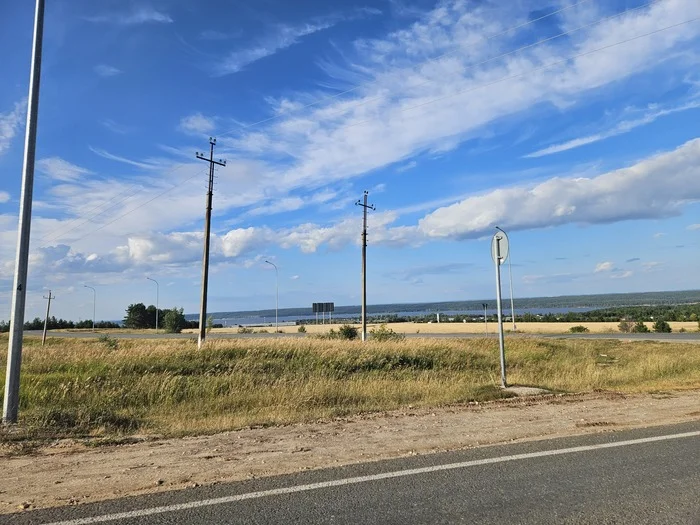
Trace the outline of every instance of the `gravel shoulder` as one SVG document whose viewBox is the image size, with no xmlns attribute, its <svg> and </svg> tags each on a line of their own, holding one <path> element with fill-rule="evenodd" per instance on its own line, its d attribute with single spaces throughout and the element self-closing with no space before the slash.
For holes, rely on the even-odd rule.
<svg viewBox="0 0 700 525">
<path fill-rule="evenodd" d="M 0 514 L 29 509 L 78 504 L 120 497 L 314 469 L 510 442 L 611 431 L 700 420 L 700 390 L 627 395 L 615 393 L 525 395 L 504 401 L 429 409 L 412 409 L 280 427 L 254 428 L 206 436 L 165 439 L 154 437 L 137 437 L 124 444 L 95 446 L 76 440 L 63 440 L 51 443 L 26 455 L 13 455 L 0 448 L 0 462 L 3 474 L 0 478 Z"/>
</svg>

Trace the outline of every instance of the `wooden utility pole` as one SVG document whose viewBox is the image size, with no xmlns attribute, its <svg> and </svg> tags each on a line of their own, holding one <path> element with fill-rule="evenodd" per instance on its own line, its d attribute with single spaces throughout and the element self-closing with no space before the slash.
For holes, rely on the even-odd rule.
<svg viewBox="0 0 700 525">
<path fill-rule="evenodd" d="M 370 209 L 374 211 L 376 208 L 372 205 L 368 205 L 368 192 L 364 190 L 363 201 L 358 200 L 355 204 L 359 206 L 363 207 L 363 219 L 362 242 L 362 309 L 361 313 L 362 319 L 362 341 L 367 341 L 366 289 L 366 259 L 367 237 L 367 210 Z"/>
<path fill-rule="evenodd" d="M 51 300 L 56 298 L 53 296 L 50 289 L 48 296 L 43 297 L 48 300 L 47 307 L 46 315 L 43 332 L 42 337 L 42 345 L 44 347 L 47 334 L 48 324 L 50 313 Z"/>
<path fill-rule="evenodd" d="M 210 231 L 214 178 L 214 171 L 215 165 L 226 166 L 226 161 L 220 159 L 216 161 L 213 156 L 214 148 L 216 144 L 216 139 L 210 137 L 210 153 L 209 158 L 196 151 L 196 157 L 209 163 L 209 181 L 206 205 L 203 263 L 202 272 L 202 282 L 200 312 L 199 327 L 198 348 L 201 349 L 206 336 L 206 322 L 207 300 L 210 239 Z"/>
</svg>

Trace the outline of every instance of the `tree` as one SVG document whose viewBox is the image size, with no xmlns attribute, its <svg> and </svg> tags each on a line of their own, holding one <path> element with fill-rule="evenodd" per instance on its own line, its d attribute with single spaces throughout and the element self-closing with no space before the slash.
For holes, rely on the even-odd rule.
<svg viewBox="0 0 700 525">
<path fill-rule="evenodd" d="M 123 327 L 135 329 L 149 328 L 148 313 L 146 306 L 142 303 L 137 303 L 135 304 L 130 304 L 126 310 L 126 315 L 123 321 Z M 150 324 L 154 324 L 155 320 L 154 318 Z M 155 314 L 155 307 L 153 311 Z"/>
<path fill-rule="evenodd" d="M 628 333 L 632 331 L 633 325 L 630 321 L 624 320 L 623 320 L 619 323 L 618 327 L 619 331 L 624 333 Z"/>
<path fill-rule="evenodd" d="M 653 327 L 653 331 L 659 333 L 670 333 L 672 330 L 669 324 L 669 323 L 664 320 L 658 320 L 654 323 Z"/>
<path fill-rule="evenodd" d="M 187 324 L 184 315 L 184 308 L 174 308 L 164 312 L 163 329 L 168 333 L 180 333 Z"/>
<path fill-rule="evenodd" d="M 648 333 L 649 331 L 648 327 L 641 321 L 639 321 L 633 326 L 631 331 L 634 333 Z"/>
</svg>

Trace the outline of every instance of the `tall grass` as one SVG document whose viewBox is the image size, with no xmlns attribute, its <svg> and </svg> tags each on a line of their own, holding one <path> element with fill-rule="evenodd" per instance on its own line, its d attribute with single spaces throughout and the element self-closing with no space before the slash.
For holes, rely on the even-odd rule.
<svg viewBox="0 0 700 525">
<path fill-rule="evenodd" d="M 433 406 L 495 399 L 511 395 L 498 389 L 499 367 L 496 340 L 419 339 L 391 342 L 330 341 L 311 339 L 213 340 L 200 352 L 193 341 L 132 340 L 106 341 L 82 339 L 49 339 L 43 348 L 30 338 L 25 346 L 22 369 L 21 416 L 23 424 L 58 434 L 85 435 L 144 432 L 171 435 L 212 432 L 254 425 L 276 425 L 412 406 Z M 700 387 L 700 345 L 636 342 L 515 339 L 507 341 L 508 382 L 562 391 L 612 390 L 637 391 Z M 2 363 L 6 362 L 7 337 L 0 339 Z"/>
</svg>

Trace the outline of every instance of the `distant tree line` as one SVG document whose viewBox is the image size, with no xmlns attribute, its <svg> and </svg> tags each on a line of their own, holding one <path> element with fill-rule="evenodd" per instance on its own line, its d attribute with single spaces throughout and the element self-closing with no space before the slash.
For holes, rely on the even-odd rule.
<svg viewBox="0 0 700 525">
<path fill-rule="evenodd" d="M 50 316 L 47 327 L 49 330 L 54 329 L 83 329 L 92 328 L 92 320 L 83 320 L 76 322 L 56 318 L 55 316 Z M 44 326 L 44 319 L 36 317 L 31 321 L 24 322 L 24 330 L 43 330 Z M 99 321 L 95 323 L 95 328 L 120 328 L 119 324 L 107 321 Z M 11 324 L 8 322 L 0 320 L 0 333 L 9 332 Z"/>
</svg>

